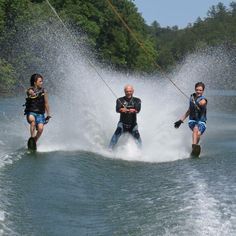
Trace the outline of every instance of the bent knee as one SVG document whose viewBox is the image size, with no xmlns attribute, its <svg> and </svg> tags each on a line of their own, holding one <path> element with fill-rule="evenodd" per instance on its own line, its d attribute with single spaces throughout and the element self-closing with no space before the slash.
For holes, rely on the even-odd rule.
<svg viewBox="0 0 236 236">
<path fill-rule="evenodd" d="M 29 124 L 33 124 L 31 123 L 35 124 L 35 118 L 32 116 L 29 116 L 27 117 L 27 121 Z"/>
<path fill-rule="evenodd" d="M 39 131 L 37 132 L 42 132 L 44 128 L 44 125 L 42 124 L 38 124 L 37 130 Z"/>
<path fill-rule="evenodd" d="M 31 127 L 32 126 L 36 126 L 36 122 L 34 121 L 28 121 Z"/>
<path fill-rule="evenodd" d="M 137 130 L 136 129 L 133 133 L 134 138 L 139 139 L 140 137 L 139 131 Z"/>
<path fill-rule="evenodd" d="M 122 128 L 121 127 L 117 127 L 116 132 L 115 130 L 115 135 L 120 135 L 122 132 Z"/>
<path fill-rule="evenodd" d="M 201 136 L 202 132 L 201 134 L 201 131 L 197 128 L 193 130 L 193 133 L 198 136 Z"/>
<path fill-rule="evenodd" d="M 196 125 L 193 129 L 194 134 L 195 133 L 198 133 L 199 131 L 198 127 Z"/>
</svg>

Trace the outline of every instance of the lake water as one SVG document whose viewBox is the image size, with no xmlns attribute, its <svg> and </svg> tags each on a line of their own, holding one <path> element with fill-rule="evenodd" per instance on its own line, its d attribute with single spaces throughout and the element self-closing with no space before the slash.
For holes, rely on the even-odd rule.
<svg viewBox="0 0 236 236">
<path fill-rule="evenodd" d="M 96 152 L 93 142 L 87 143 L 79 138 L 77 143 L 71 139 L 55 115 L 45 129 L 45 133 L 39 143 L 38 152 L 34 154 L 30 153 L 26 150 L 26 143 L 28 136 L 28 126 L 24 119 L 21 106 L 23 102 L 23 98 L 4 98 L 0 99 L 0 235 L 130 235 L 219 235 L 232 236 L 236 235 L 236 131 L 236 105 L 235 91 L 225 91 L 221 93 L 213 91 L 208 94 L 209 102 L 207 130 L 202 139 L 202 153 L 200 159 L 191 159 L 188 154 L 191 144 L 191 133 L 185 123 L 178 131 L 173 128 L 173 122 L 169 123 L 170 129 L 166 131 L 158 128 L 155 135 L 149 138 L 144 126 L 148 126 L 140 112 L 140 131 L 143 136 L 144 152 L 137 153 L 129 137 L 120 142 L 123 149 L 118 153 L 110 154 L 105 150 L 116 125 L 112 117 L 108 124 L 108 132 L 100 138 L 102 140 L 96 148 L 103 147 Z M 185 141 L 186 149 L 178 148 L 181 142 L 171 142 L 171 137 L 167 136 L 169 132 L 175 132 L 172 137 Z M 147 144 L 152 137 L 156 142 L 154 147 Z M 159 120 L 154 124 L 163 126 L 164 120 Z M 81 136 L 87 130 L 79 130 L 77 136 Z M 54 130 L 58 130 L 58 126 L 62 128 L 62 135 L 59 131 L 52 134 Z M 86 132 L 93 135 L 95 131 L 92 128 Z M 211 105 L 215 99 L 221 102 Z M 128 151 L 130 148 L 134 151 L 131 155 Z M 70 150 L 70 142 L 74 148 Z M 56 100 L 51 102 L 56 105 Z M 114 115 L 116 122 L 118 117 Z M 58 138 L 63 135 L 63 139 Z"/>
</svg>

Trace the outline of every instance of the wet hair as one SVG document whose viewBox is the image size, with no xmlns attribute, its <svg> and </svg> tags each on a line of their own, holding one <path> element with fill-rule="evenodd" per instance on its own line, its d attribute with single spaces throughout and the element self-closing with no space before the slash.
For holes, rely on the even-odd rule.
<svg viewBox="0 0 236 236">
<path fill-rule="evenodd" d="M 41 78 L 43 79 L 43 76 L 39 74 L 33 74 L 30 79 L 30 84 L 33 88 L 35 81 L 36 83 L 38 79 Z"/>
<path fill-rule="evenodd" d="M 203 82 L 199 82 L 195 84 L 195 89 L 198 87 L 202 87 L 204 91 L 205 89 L 205 84 Z"/>
</svg>

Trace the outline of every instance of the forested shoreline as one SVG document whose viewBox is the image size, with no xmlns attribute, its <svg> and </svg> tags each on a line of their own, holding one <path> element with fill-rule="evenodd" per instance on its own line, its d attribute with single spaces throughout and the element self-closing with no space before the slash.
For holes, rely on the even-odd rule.
<svg viewBox="0 0 236 236">
<path fill-rule="evenodd" d="M 180 29 L 176 26 L 170 27 L 161 27 L 158 22 L 154 21 L 151 25 L 147 25 L 145 21 L 135 5 L 135 1 L 125 0 L 113 0 L 112 2 L 125 21 L 133 31 L 138 38 L 149 52 L 149 56 L 147 56 L 123 25 L 111 9 L 106 0 L 97 1 L 93 0 L 51 0 L 50 2 L 68 27 L 73 30 L 73 34 L 76 36 L 78 41 L 81 40 L 81 35 L 86 35 L 86 43 L 95 53 L 96 60 L 107 65 L 112 65 L 116 70 L 151 73 L 159 70 L 155 65 L 155 63 L 167 71 L 185 58 L 189 53 L 209 47 L 224 46 L 230 50 L 235 50 L 236 46 L 236 1 L 227 6 L 220 2 L 206 11 L 206 16 L 204 19 L 198 18 L 194 23 L 190 24 L 184 29 Z M 24 26 L 30 25 L 36 28 L 42 22 L 51 22 L 54 16 L 46 1 L 38 0 L 0 0 L 0 92 L 2 93 L 11 91 L 14 87 L 19 86 L 18 80 L 25 80 L 25 74 L 30 74 L 32 70 L 42 60 L 40 53 L 25 53 L 18 48 L 19 38 L 23 31 L 27 36 L 27 30 L 24 30 Z M 43 45 L 36 45 L 35 48 L 40 47 L 42 51 Z"/>
</svg>

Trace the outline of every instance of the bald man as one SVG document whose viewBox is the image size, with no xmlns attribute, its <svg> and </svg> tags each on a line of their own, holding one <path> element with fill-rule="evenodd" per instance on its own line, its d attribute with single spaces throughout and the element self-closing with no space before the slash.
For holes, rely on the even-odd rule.
<svg viewBox="0 0 236 236">
<path fill-rule="evenodd" d="M 112 150 L 118 141 L 118 140 L 122 134 L 122 133 L 127 132 L 131 134 L 134 138 L 138 146 L 141 147 L 142 142 L 140 136 L 138 129 L 137 120 L 137 113 L 139 113 L 141 109 L 141 101 L 139 98 L 133 97 L 134 89 L 132 85 L 126 85 L 124 88 L 125 97 L 120 97 L 116 102 L 116 112 L 121 114 L 120 115 L 120 119 L 118 123 L 117 128 L 111 139 L 109 146 L 109 149 Z"/>
</svg>

